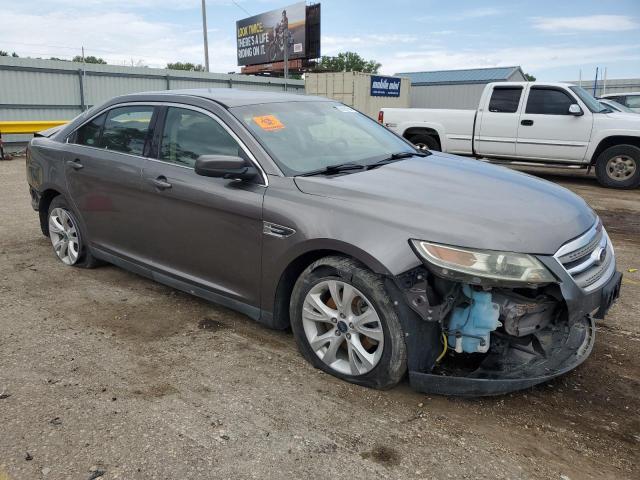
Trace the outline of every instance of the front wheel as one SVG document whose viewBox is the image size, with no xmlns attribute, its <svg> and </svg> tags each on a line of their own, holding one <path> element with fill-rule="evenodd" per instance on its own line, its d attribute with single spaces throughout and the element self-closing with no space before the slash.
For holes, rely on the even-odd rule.
<svg viewBox="0 0 640 480">
<path fill-rule="evenodd" d="M 599 183 L 606 187 L 626 189 L 637 188 L 640 184 L 640 148 L 632 145 L 617 145 L 604 150 L 598 157 L 596 161 L 596 176 Z"/>
<path fill-rule="evenodd" d="M 314 366 L 341 379 L 371 388 L 386 389 L 397 384 L 406 372 L 406 349 L 403 332 L 397 314 L 380 278 L 353 259 L 334 256 L 321 259 L 309 266 L 301 275 L 295 285 L 291 296 L 290 311 L 292 329 L 301 354 Z"/>
</svg>

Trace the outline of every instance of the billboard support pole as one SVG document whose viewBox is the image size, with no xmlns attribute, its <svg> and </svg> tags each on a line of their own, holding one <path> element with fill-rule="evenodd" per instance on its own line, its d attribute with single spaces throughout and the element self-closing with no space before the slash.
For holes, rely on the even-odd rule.
<svg viewBox="0 0 640 480">
<path fill-rule="evenodd" d="M 202 0 L 202 13 L 203 29 L 204 45 L 205 67 L 205 71 L 209 73 L 209 63 L 208 40 L 207 30 L 206 11 L 206 1 Z"/>
<path fill-rule="evenodd" d="M 284 34 L 284 87 L 284 91 L 287 91 L 287 83 L 289 71 L 289 67 L 288 63 L 289 59 L 289 35 L 290 33 L 288 28 L 286 28 Z"/>
</svg>

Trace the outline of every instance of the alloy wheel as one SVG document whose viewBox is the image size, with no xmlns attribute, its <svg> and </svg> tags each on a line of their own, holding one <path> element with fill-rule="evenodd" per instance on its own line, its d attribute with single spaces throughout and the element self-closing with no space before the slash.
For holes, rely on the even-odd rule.
<svg viewBox="0 0 640 480">
<path fill-rule="evenodd" d="M 337 372 L 349 375 L 363 375 L 373 370 L 381 359 L 384 346 L 384 334 L 380 318 L 373 305 L 358 289 L 348 283 L 337 280 L 323 280 L 312 287 L 305 297 L 302 314 L 302 322 L 307 341 L 314 352 L 324 363 Z"/>
<path fill-rule="evenodd" d="M 77 226 L 75 224 L 73 219 L 67 210 L 58 207 L 53 209 L 49 216 L 49 231 L 50 237 L 55 253 L 62 262 L 68 265 L 74 265 L 78 260 L 80 248 L 80 240 Z"/>
</svg>

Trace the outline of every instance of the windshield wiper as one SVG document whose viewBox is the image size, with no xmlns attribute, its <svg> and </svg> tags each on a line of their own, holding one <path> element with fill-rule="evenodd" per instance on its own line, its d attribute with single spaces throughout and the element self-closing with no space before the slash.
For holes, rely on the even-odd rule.
<svg viewBox="0 0 640 480">
<path fill-rule="evenodd" d="M 422 157 L 426 157 L 432 153 L 426 152 L 419 152 L 399 152 L 391 154 L 387 157 L 368 165 L 368 169 L 369 169 L 384 165 L 397 161 L 415 156 Z"/>
<path fill-rule="evenodd" d="M 343 163 L 334 165 L 330 165 L 321 169 L 315 170 L 298 175 L 300 176 L 330 175 L 343 172 L 359 170 L 364 170 L 368 166 L 357 163 L 352 162 Z"/>
</svg>

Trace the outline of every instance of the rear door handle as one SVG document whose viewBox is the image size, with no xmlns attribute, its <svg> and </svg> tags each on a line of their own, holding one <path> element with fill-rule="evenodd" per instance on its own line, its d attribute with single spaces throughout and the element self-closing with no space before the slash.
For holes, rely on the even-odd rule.
<svg viewBox="0 0 640 480">
<path fill-rule="evenodd" d="M 68 166 L 72 167 L 73 169 L 78 170 L 82 169 L 84 166 L 80 161 L 79 159 L 72 160 L 74 161 L 69 160 L 66 162 Z"/>
<path fill-rule="evenodd" d="M 526 119 L 519 122 L 524 126 L 532 126 L 534 123 L 534 121 L 532 120 Z"/>
<path fill-rule="evenodd" d="M 162 176 L 159 176 L 151 181 L 151 182 L 154 186 L 160 190 L 170 189 L 173 185 L 167 181 L 166 177 Z"/>
</svg>

